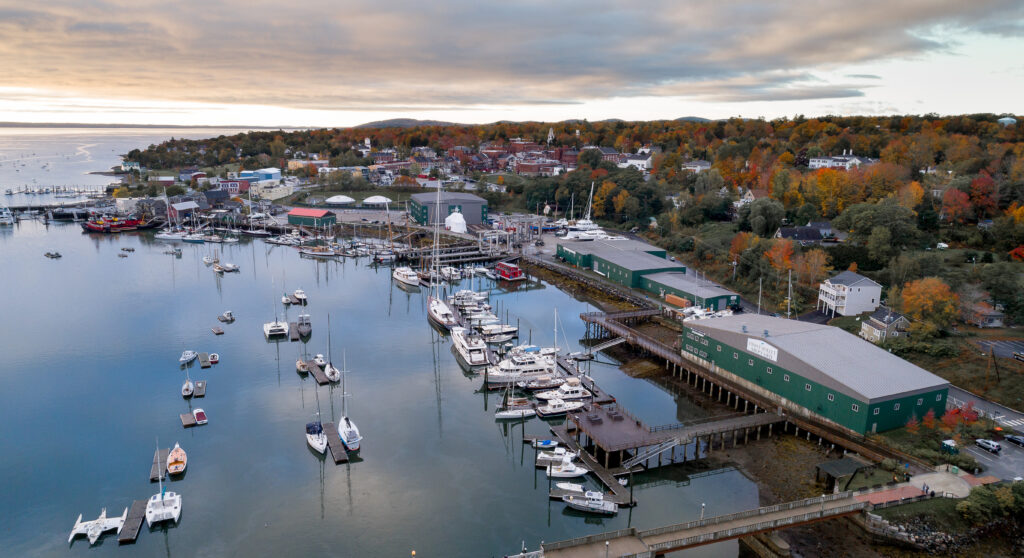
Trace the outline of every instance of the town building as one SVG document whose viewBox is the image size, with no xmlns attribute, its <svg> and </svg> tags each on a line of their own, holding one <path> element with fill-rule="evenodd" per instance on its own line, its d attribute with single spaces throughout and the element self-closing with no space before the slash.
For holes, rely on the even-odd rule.
<svg viewBox="0 0 1024 558">
<path fill-rule="evenodd" d="M 949 383 L 941 378 L 839 328 L 823 325 L 762 315 L 738 314 L 733 316 L 685 320 L 681 340 L 683 357 L 713 371 L 782 407 L 786 412 L 828 422 L 859 435 L 901 428 L 912 418 L 922 419 L 930 410 L 938 417 L 945 412 Z"/>
<path fill-rule="evenodd" d="M 705 160 L 694 160 L 683 163 L 680 168 L 684 171 L 688 171 L 698 173 L 710 170 L 711 166 L 711 163 Z"/>
<path fill-rule="evenodd" d="M 281 169 L 274 167 L 270 167 L 256 170 L 245 170 L 239 171 L 234 177 L 229 174 L 229 178 L 246 179 L 253 181 L 280 180 L 282 178 Z"/>
<path fill-rule="evenodd" d="M 980 328 L 998 328 L 1004 326 L 1005 314 L 988 302 L 984 301 L 973 303 L 966 303 L 961 306 L 961 317 L 965 323 L 976 326 Z"/>
<path fill-rule="evenodd" d="M 780 227 L 773 236 L 773 238 L 780 239 L 787 239 L 798 243 L 802 246 L 807 246 L 819 244 L 824 238 L 819 228 L 807 226 L 795 226 L 793 227 Z"/>
<path fill-rule="evenodd" d="M 825 168 L 846 170 L 863 165 L 869 165 L 877 162 L 877 160 L 865 157 L 861 157 L 853 155 L 852 150 L 844 150 L 842 156 L 813 157 L 809 159 L 808 166 L 809 169 L 816 169 Z"/>
<path fill-rule="evenodd" d="M 860 336 L 869 341 L 876 344 L 904 335 L 909 327 L 910 322 L 905 316 L 887 307 L 883 306 L 874 311 L 870 316 L 861 322 Z"/>
<path fill-rule="evenodd" d="M 307 208 L 294 208 L 287 213 L 288 224 L 299 226 L 310 226 L 315 227 L 328 226 L 336 224 L 336 215 L 332 212 L 327 210 Z"/>
<path fill-rule="evenodd" d="M 177 203 L 172 203 L 169 212 L 169 216 L 172 221 L 179 223 L 191 216 L 200 208 L 195 201 L 184 201 Z"/>
<path fill-rule="evenodd" d="M 661 272 L 643 276 L 641 280 L 641 288 L 657 295 L 671 304 L 679 305 L 679 299 L 685 300 L 687 305 L 712 310 L 723 310 L 740 306 L 740 295 L 705 279 L 700 279 L 690 274 L 678 272 Z"/>
<path fill-rule="evenodd" d="M 413 194 L 409 204 L 409 215 L 420 225 L 443 224 L 445 217 L 457 210 L 461 213 L 467 225 L 479 225 L 487 222 L 488 212 L 488 205 L 486 200 L 473 194 L 441 191 L 439 204 L 437 192 Z"/>
<path fill-rule="evenodd" d="M 618 164 L 618 168 L 629 168 L 631 167 L 642 172 L 648 171 L 652 169 L 652 155 L 649 153 L 626 154 Z"/>
<path fill-rule="evenodd" d="M 251 183 L 247 180 L 221 180 L 218 184 L 219 188 L 228 192 L 230 195 L 235 196 L 247 193 L 249 191 Z"/>
<path fill-rule="evenodd" d="M 815 308 L 834 315 L 851 316 L 873 311 L 877 309 L 880 303 L 881 295 L 881 285 L 873 280 L 851 271 L 846 270 L 835 276 L 822 282 L 819 287 L 819 296 Z"/>
</svg>

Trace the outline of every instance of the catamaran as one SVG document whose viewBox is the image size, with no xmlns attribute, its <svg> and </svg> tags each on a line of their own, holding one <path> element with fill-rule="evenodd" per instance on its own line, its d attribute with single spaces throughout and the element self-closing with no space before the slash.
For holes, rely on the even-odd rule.
<svg viewBox="0 0 1024 558">
<path fill-rule="evenodd" d="M 68 539 L 69 544 L 78 535 L 86 535 L 91 545 L 95 544 L 104 531 L 115 530 L 119 535 L 126 520 L 128 510 L 126 506 L 121 516 L 111 517 L 107 517 L 106 512 L 106 508 L 103 508 L 98 518 L 90 521 L 82 522 L 82 515 L 80 514 L 72 529 Z"/>
<path fill-rule="evenodd" d="M 182 509 L 182 499 L 181 495 L 174 492 L 166 491 L 162 484 L 163 475 L 158 475 L 159 486 L 160 492 L 154 495 L 147 501 L 146 512 L 146 518 L 148 526 L 151 527 L 157 523 L 173 519 L 176 524 L 179 521 Z M 158 470 L 163 468 L 163 464 L 158 462 Z M 157 446 L 159 455 L 159 443 Z"/>
</svg>

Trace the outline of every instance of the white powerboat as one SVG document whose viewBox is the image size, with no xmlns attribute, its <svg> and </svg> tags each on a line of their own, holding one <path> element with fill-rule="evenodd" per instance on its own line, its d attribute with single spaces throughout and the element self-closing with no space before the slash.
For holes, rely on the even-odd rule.
<svg viewBox="0 0 1024 558">
<path fill-rule="evenodd" d="M 192 411 L 193 417 L 195 420 L 197 425 L 204 425 L 208 423 L 208 417 L 205 412 L 203 408 L 197 408 Z"/>
<path fill-rule="evenodd" d="M 69 544 L 78 535 L 86 535 L 91 545 L 95 544 L 104 531 L 115 530 L 119 535 L 127 518 L 127 508 L 125 508 L 121 516 L 113 517 L 107 517 L 106 512 L 106 508 L 103 508 L 98 518 L 94 520 L 82 522 L 82 515 L 80 514 L 72 529 L 68 539 Z"/>
<path fill-rule="evenodd" d="M 402 284 L 410 286 L 419 286 L 420 280 L 418 274 L 410 268 L 405 266 L 395 268 L 392 274 L 393 279 Z"/>
<path fill-rule="evenodd" d="M 8 207 L 0 207 L 0 225 L 15 225 L 15 218 L 13 214 Z"/>
<path fill-rule="evenodd" d="M 525 382 L 518 382 L 516 387 L 528 391 L 544 391 L 556 389 L 566 382 L 566 378 L 559 376 L 541 376 Z"/>
<path fill-rule="evenodd" d="M 228 310 L 221 314 L 218 318 L 219 321 L 226 323 L 230 323 L 235 321 L 235 318 L 230 310 Z"/>
<path fill-rule="evenodd" d="M 513 350 L 495 366 L 491 366 L 487 369 L 486 380 L 487 387 L 496 387 L 512 385 L 520 381 L 529 381 L 538 377 L 555 374 L 556 365 L 554 356 L 541 353 L 540 349 L 532 347 L 537 350 L 521 351 Z"/>
<path fill-rule="evenodd" d="M 589 391 L 581 386 L 579 378 L 569 378 L 556 389 L 548 391 L 542 391 L 535 394 L 536 398 L 542 400 L 566 400 L 589 399 L 594 395 Z"/>
<path fill-rule="evenodd" d="M 574 478 L 582 476 L 590 472 L 587 468 L 576 465 L 569 459 L 565 459 L 560 463 L 547 466 L 546 471 L 547 476 L 551 478 Z"/>
<path fill-rule="evenodd" d="M 304 305 L 308 303 L 308 298 L 305 292 L 301 289 L 298 289 L 293 292 L 293 296 L 299 301 L 299 304 Z"/>
<path fill-rule="evenodd" d="M 220 264 L 224 272 L 238 272 L 240 268 L 236 264 L 225 262 L 226 263 Z"/>
<path fill-rule="evenodd" d="M 179 363 L 186 364 L 196 359 L 198 355 L 198 353 L 194 351 L 190 350 L 184 350 L 179 359 Z"/>
<path fill-rule="evenodd" d="M 509 341 L 518 336 L 518 327 L 504 324 L 485 324 L 480 325 L 475 328 L 487 343 L 492 344 L 497 344 Z"/>
<path fill-rule="evenodd" d="M 458 327 L 453 327 L 451 330 L 453 345 L 461 363 L 465 366 L 471 369 L 488 365 L 487 346 L 481 337 L 471 334 L 466 328 Z"/>
<path fill-rule="evenodd" d="M 562 497 L 563 502 L 573 508 L 581 511 L 609 515 L 613 515 L 617 513 L 618 509 L 618 505 L 613 502 L 604 500 L 602 493 L 597 491 L 587 491 L 582 495 L 566 495 Z"/>
<path fill-rule="evenodd" d="M 462 273 L 456 268 L 448 266 L 440 268 L 440 273 L 442 278 L 447 281 L 457 281 L 462 279 Z"/>
<path fill-rule="evenodd" d="M 546 405 L 541 405 L 537 407 L 537 415 L 543 418 L 565 415 L 567 413 L 581 410 L 586 404 L 582 401 L 565 401 L 558 399 L 549 400 Z"/>
<path fill-rule="evenodd" d="M 275 321 L 266 323 L 264 324 L 263 328 L 266 339 L 272 339 L 278 337 L 285 337 L 288 333 L 288 324 L 275 319 Z"/>
<path fill-rule="evenodd" d="M 564 461 L 568 458 L 570 460 L 576 459 L 578 456 L 576 452 L 570 451 L 562 447 L 557 447 L 547 451 L 542 451 L 538 453 L 537 458 L 538 461 L 544 460 L 556 463 L 560 463 Z"/>
<path fill-rule="evenodd" d="M 147 501 L 146 512 L 147 525 L 151 528 L 154 524 L 173 519 L 176 524 L 179 521 L 182 509 L 182 496 L 174 492 L 166 491 L 162 485 L 163 474 L 158 476 L 160 491 L 154 495 Z M 158 470 L 162 470 L 164 465 L 158 462 Z"/>
<path fill-rule="evenodd" d="M 322 368 L 327 365 L 327 361 L 323 354 L 316 354 L 312 360 L 314 363 Z"/>
<path fill-rule="evenodd" d="M 558 489 L 570 492 L 577 493 L 581 495 L 585 492 L 585 485 L 568 482 L 558 482 L 553 485 Z"/>
</svg>

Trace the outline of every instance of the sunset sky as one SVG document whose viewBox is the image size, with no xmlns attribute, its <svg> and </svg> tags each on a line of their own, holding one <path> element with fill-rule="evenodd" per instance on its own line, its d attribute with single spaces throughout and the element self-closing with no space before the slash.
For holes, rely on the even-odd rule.
<svg viewBox="0 0 1024 558">
<path fill-rule="evenodd" d="M 639 120 L 699 116 L 711 118 L 841 114 L 1024 112 L 1024 3 L 1019 0 L 895 0 L 763 2 L 742 0 L 617 2 L 564 0 L 495 2 L 476 0 L 362 2 L 233 0 L 159 2 L 108 0 L 52 0 L 36 3 L 0 1 L 0 121 L 265 126 L 344 126 L 388 118 L 415 118 L 477 123 L 504 120 L 620 119 Z"/>
</svg>

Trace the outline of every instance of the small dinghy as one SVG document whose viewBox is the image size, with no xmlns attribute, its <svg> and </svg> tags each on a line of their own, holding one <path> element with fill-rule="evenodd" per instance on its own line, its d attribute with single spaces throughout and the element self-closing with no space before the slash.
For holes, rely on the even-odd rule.
<svg viewBox="0 0 1024 558">
<path fill-rule="evenodd" d="M 559 446 L 559 442 L 555 440 L 549 439 L 542 440 L 533 440 L 532 447 L 540 449 L 554 448 Z"/>
<path fill-rule="evenodd" d="M 192 413 L 197 425 L 204 425 L 208 423 L 208 418 L 205 412 L 202 408 L 195 408 Z"/>
<path fill-rule="evenodd" d="M 185 471 L 187 464 L 187 455 L 177 442 L 174 447 L 168 454 L 167 469 L 168 474 L 173 475 L 181 474 Z"/>
<path fill-rule="evenodd" d="M 572 483 L 568 482 L 559 482 L 554 485 L 558 489 L 570 492 L 577 493 L 581 495 L 585 492 L 585 487 L 581 484 Z"/>
<path fill-rule="evenodd" d="M 212 364 L 217 364 L 219 361 L 219 354 L 215 353 L 211 353 L 209 356 L 209 362 Z"/>
</svg>

